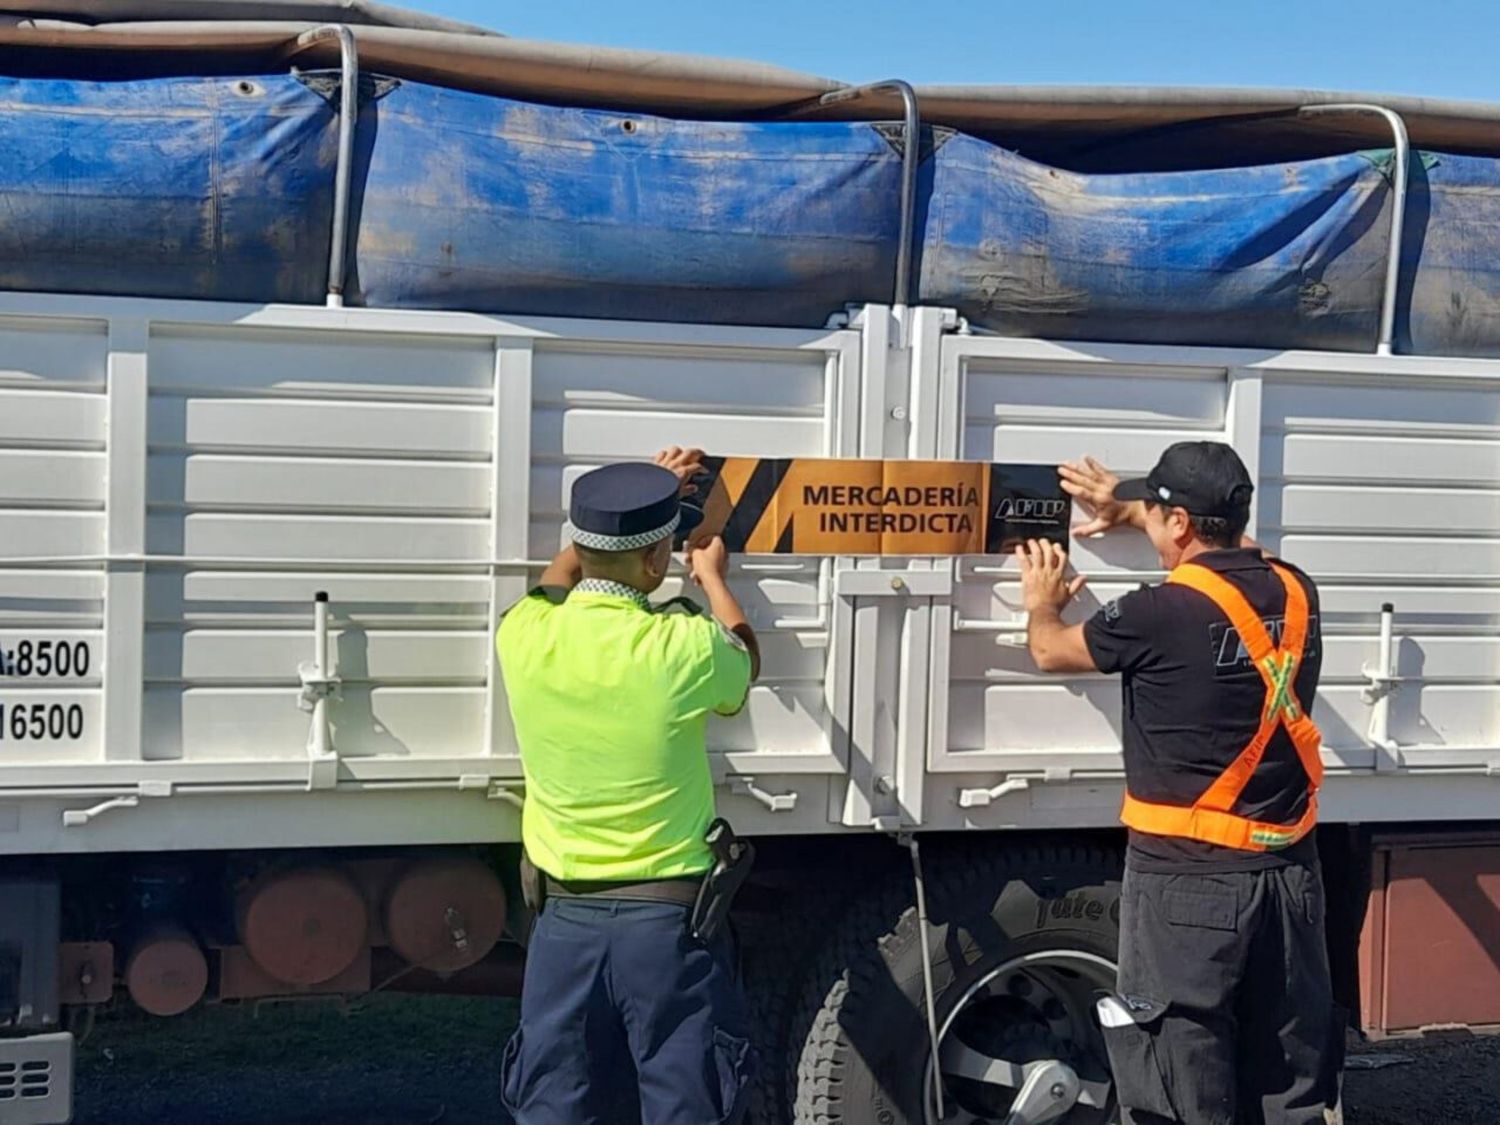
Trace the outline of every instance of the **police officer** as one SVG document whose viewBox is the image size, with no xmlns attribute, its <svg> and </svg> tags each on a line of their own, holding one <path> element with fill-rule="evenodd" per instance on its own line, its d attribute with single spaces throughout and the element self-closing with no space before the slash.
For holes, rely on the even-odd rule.
<svg viewBox="0 0 1500 1125">
<path fill-rule="evenodd" d="M 745 1007 L 723 934 L 705 943 L 693 935 L 690 919 L 700 885 L 714 862 L 704 837 L 715 811 L 705 740 L 707 718 L 739 712 L 760 664 L 756 639 L 726 581 L 727 554 L 719 538 L 688 549 L 687 562 L 713 613 L 659 612 L 646 600 L 666 576 L 675 541 L 701 520 L 701 512 L 678 501 L 699 469 L 700 451 L 673 449 L 659 453 L 656 464 L 617 464 L 582 475 L 572 488 L 568 545 L 544 572 L 538 587 L 505 615 L 497 633 L 498 651 L 526 779 L 523 837 L 527 855 L 545 885 L 545 904 L 528 943 L 520 1027 L 505 1051 L 503 1101 L 520 1125 L 614 1125 L 639 1119 L 650 1125 L 691 1125 L 738 1120 L 750 1066 Z"/>
<path fill-rule="evenodd" d="M 1310 717 L 1321 664 L 1318 593 L 1310 577 L 1244 538 L 1254 484 L 1237 454 L 1221 442 L 1173 444 L 1145 479 L 1121 482 L 1092 459 L 1061 468 L 1064 486 L 1093 516 L 1081 536 L 1130 526 L 1146 532 L 1169 575 L 1164 585 L 1143 587 L 1105 606 L 1084 625 L 1065 626 L 1059 614 L 1084 583 L 1066 576 L 1066 556 L 1059 545 L 1034 541 L 1019 549 L 1032 655 L 1042 671 L 1123 675 L 1123 742 L 1127 790 L 1122 816 L 1129 832 L 1122 902 L 1118 993 L 1098 1005 L 1121 1106 L 1133 1125 L 1322 1124 L 1325 1106 L 1333 1106 L 1343 1030 L 1334 1016 L 1324 936 L 1324 894 L 1313 836 L 1321 776 L 1319 732 Z"/>
</svg>

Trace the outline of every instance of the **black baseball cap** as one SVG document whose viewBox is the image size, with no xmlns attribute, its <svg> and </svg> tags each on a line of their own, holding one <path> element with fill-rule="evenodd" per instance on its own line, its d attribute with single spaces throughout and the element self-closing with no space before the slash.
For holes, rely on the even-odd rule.
<svg viewBox="0 0 1500 1125">
<path fill-rule="evenodd" d="M 1146 501 L 1184 509 L 1191 515 L 1237 520 L 1247 515 L 1255 487 L 1242 460 L 1230 445 L 1220 442 L 1198 441 L 1177 443 L 1169 447 L 1146 477 L 1123 481 L 1114 490 L 1113 496 L 1120 501 Z"/>
</svg>

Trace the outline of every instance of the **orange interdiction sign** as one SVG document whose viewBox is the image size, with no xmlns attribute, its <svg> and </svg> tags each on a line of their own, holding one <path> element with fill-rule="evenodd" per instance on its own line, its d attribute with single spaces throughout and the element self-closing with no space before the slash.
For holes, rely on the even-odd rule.
<svg viewBox="0 0 1500 1125">
<path fill-rule="evenodd" d="M 1053 466 L 1005 465 L 980 462 L 806 459 L 707 458 L 696 499 L 706 514 L 699 535 L 721 534 L 731 552 L 833 555 L 957 555 L 999 553 L 1027 538 L 1049 538 L 1065 544 L 1071 508 Z"/>
</svg>

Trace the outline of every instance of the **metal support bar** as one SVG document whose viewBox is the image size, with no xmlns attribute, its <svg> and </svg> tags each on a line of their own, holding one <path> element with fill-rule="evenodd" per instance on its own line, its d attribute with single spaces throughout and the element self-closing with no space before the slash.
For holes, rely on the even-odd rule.
<svg viewBox="0 0 1500 1125">
<path fill-rule="evenodd" d="M 1303 106 L 1297 111 L 1300 116 L 1319 116 L 1337 114 L 1372 115 L 1382 117 L 1391 128 L 1394 141 L 1394 167 L 1390 242 L 1380 319 L 1376 354 L 1386 356 L 1393 354 L 1394 325 L 1405 209 L 1408 190 L 1409 140 L 1403 119 L 1394 111 L 1379 105 L 1359 103 L 1331 103 Z"/>
<path fill-rule="evenodd" d="M 906 144 L 903 159 L 901 191 L 901 216 L 893 304 L 900 309 L 910 304 L 910 277 L 915 231 L 916 183 L 920 151 L 921 125 L 919 102 L 913 87 L 904 80 L 892 79 L 830 91 L 819 99 L 819 105 L 830 106 L 857 99 L 872 93 L 894 92 L 901 96 L 904 107 L 904 132 Z"/>
<path fill-rule="evenodd" d="M 982 633 L 995 635 L 996 643 L 1016 647 L 1025 647 L 1029 640 L 1029 614 L 1017 619 L 991 620 L 976 618 L 954 617 L 953 626 L 954 633 Z"/>
<path fill-rule="evenodd" d="M 1378 773 L 1397 769 L 1401 761 L 1400 746 L 1389 734 L 1391 697 L 1402 680 L 1397 674 L 1394 635 L 1394 607 L 1392 603 L 1383 603 L 1381 611 L 1378 657 L 1375 667 L 1365 666 L 1362 670 L 1369 682 L 1362 694 L 1363 700 L 1372 705 L 1368 737 L 1376 750 L 1376 767 Z"/>
<path fill-rule="evenodd" d="M 338 755 L 332 744 L 329 710 L 329 702 L 340 686 L 340 678 L 331 670 L 329 658 L 328 615 L 328 593 L 319 591 L 315 596 L 314 611 L 314 660 L 298 666 L 302 689 L 299 705 L 312 713 L 308 743 L 309 771 L 307 785 L 308 791 L 334 788 L 337 783 Z"/>
<path fill-rule="evenodd" d="M 939 1062 L 940 1046 L 936 1009 L 925 883 L 918 840 L 913 834 L 904 839 L 910 853 L 915 889 L 920 950 L 922 958 L 925 1014 L 930 1043 L 933 1104 L 937 1120 L 942 1120 L 946 1115 Z"/>
<path fill-rule="evenodd" d="M 358 114 L 358 86 L 359 66 L 357 45 L 352 30 L 346 25 L 328 24 L 301 33 L 286 52 L 289 58 L 314 45 L 336 39 L 340 47 L 341 80 L 340 122 L 327 288 L 327 307 L 342 308 L 346 268 L 349 206 L 354 138 Z"/>
</svg>

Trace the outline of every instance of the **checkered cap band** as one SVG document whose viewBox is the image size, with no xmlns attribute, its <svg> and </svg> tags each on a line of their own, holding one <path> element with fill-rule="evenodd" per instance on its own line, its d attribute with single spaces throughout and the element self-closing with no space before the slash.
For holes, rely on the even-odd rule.
<svg viewBox="0 0 1500 1125">
<path fill-rule="evenodd" d="M 642 609 L 650 610 L 650 602 L 646 595 L 633 587 L 605 579 L 582 579 L 574 589 L 574 594 L 598 594 L 627 599 L 633 602 Z"/>
<path fill-rule="evenodd" d="M 673 534 L 682 522 L 680 510 L 667 524 L 657 530 L 626 536 L 610 536 L 579 530 L 569 522 L 564 524 L 564 533 L 573 542 L 586 548 L 603 551 L 628 551 L 650 546 Z"/>
</svg>

